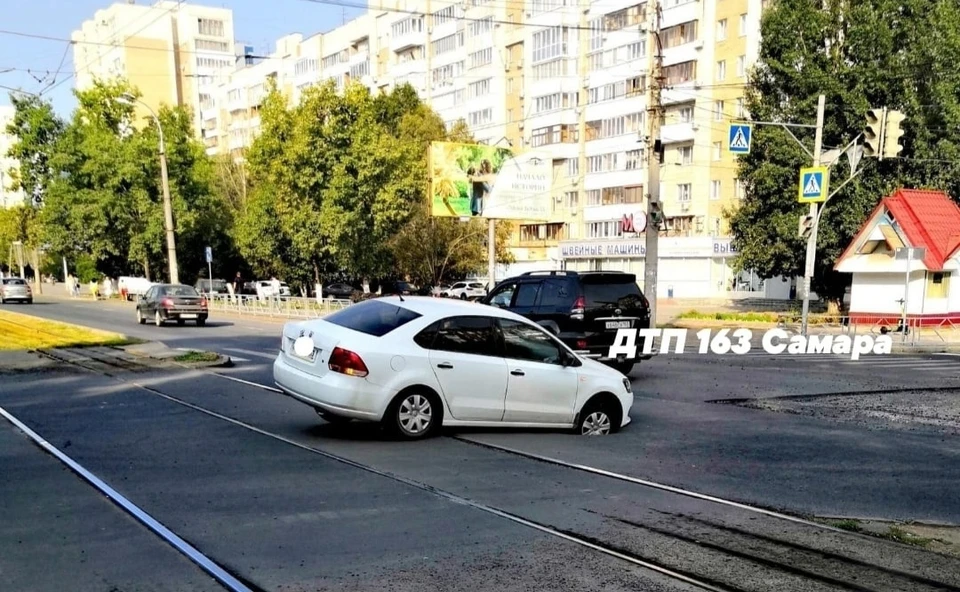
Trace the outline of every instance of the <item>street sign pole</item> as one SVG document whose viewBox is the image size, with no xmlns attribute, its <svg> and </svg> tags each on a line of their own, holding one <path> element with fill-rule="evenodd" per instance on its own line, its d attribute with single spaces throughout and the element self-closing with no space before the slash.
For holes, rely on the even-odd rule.
<svg viewBox="0 0 960 592">
<path fill-rule="evenodd" d="M 810 214 L 814 221 L 807 244 L 804 280 L 803 285 L 803 293 L 801 335 L 808 336 L 808 319 L 809 315 L 811 286 L 815 268 L 816 245 L 818 230 L 818 204 L 814 201 L 810 206 Z M 813 154 L 813 167 L 819 167 L 821 159 L 825 110 L 825 95 L 820 95 L 818 100 L 817 119 L 814 149 Z M 822 179 L 826 180 L 825 174 Z M 801 186 L 803 181 L 801 177 Z"/>
<path fill-rule="evenodd" d="M 911 268 L 911 264 L 913 260 L 914 253 L 914 249 L 911 247 L 907 249 L 907 258 L 905 268 L 904 288 L 903 307 L 901 321 L 902 341 L 906 341 L 907 327 L 907 319 L 909 288 L 909 283 Z"/>
<path fill-rule="evenodd" d="M 213 294 L 212 283 L 213 278 L 212 275 L 212 247 L 206 247 L 205 251 L 206 261 L 208 265 L 208 292 L 211 296 Z"/>
</svg>

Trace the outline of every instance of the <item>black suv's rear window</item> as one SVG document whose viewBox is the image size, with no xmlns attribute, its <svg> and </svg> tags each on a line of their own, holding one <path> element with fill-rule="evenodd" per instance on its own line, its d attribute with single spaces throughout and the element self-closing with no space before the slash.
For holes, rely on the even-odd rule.
<svg viewBox="0 0 960 592">
<path fill-rule="evenodd" d="M 367 300 L 347 307 L 324 318 L 325 321 L 353 330 L 377 337 L 385 335 L 409 322 L 419 318 L 420 314 L 405 308 L 388 303 L 382 300 Z"/>
<path fill-rule="evenodd" d="M 630 307 L 637 307 L 642 306 L 642 294 L 636 282 L 636 276 L 632 274 L 618 274 L 616 275 L 600 275 L 584 277 L 582 284 L 587 307 L 621 306 Z"/>
</svg>

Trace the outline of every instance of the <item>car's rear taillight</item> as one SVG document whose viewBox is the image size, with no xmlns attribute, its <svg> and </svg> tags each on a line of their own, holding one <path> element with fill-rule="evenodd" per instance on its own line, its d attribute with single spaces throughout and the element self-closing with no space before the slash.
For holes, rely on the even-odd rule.
<svg viewBox="0 0 960 592">
<path fill-rule="evenodd" d="M 575 301 L 571 308 L 570 313 L 570 318 L 577 320 L 582 320 L 585 308 L 585 300 L 583 296 L 579 296 Z"/>
<path fill-rule="evenodd" d="M 174 305 L 173 300 L 169 298 L 164 298 L 161 303 L 162 307 L 167 308 L 172 308 Z"/>
<path fill-rule="evenodd" d="M 329 359 L 328 366 L 331 371 L 359 377 L 364 377 L 368 375 L 368 370 L 365 364 L 359 355 L 354 352 L 337 347 L 335 347 Z"/>
</svg>

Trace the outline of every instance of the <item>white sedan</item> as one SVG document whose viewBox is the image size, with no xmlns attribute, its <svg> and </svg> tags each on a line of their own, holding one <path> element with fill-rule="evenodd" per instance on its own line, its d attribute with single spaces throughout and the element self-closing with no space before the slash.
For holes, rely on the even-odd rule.
<svg viewBox="0 0 960 592">
<path fill-rule="evenodd" d="M 606 365 L 578 356 L 544 329 L 511 312 L 471 302 L 409 296 L 392 296 L 363 301 L 320 319 L 285 324 L 279 353 L 273 368 L 275 383 L 284 393 L 314 408 L 322 418 L 334 423 L 355 420 L 379 422 L 395 434 L 410 440 L 436 434 L 442 425 L 455 426 L 542 428 L 572 428 L 585 435 L 606 435 L 628 424 L 634 399 L 629 379 Z"/>
</svg>

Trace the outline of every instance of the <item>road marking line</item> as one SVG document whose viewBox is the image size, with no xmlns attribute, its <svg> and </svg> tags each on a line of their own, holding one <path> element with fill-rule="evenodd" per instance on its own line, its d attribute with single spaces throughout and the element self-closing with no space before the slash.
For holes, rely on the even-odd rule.
<svg viewBox="0 0 960 592">
<path fill-rule="evenodd" d="M 235 352 L 265 359 L 272 361 L 276 359 L 277 355 L 271 355 L 260 352 L 245 349 L 237 348 L 223 348 L 227 351 Z"/>
<path fill-rule="evenodd" d="M 212 374 L 219 377 L 240 383 L 272 392 L 282 394 L 282 391 L 278 388 L 272 387 L 258 383 L 223 374 L 216 372 L 209 372 Z"/>
<path fill-rule="evenodd" d="M 18 419 L 0 406 L 0 414 L 26 435 L 38 446 L 56 458 L 135 518 L 195 563 L 229 589 L 235 592 L 254 592 L 212 560 L 203 554 L 92 473 L 48 442 Z"/>
<path fill-rule="evenodd" d="M 248 360 L 250 359 L 240 357 L 232 356 L 232 355 L 228 357 L 233 361 L 248 362 L 252 360 Z"/>
</svg>

